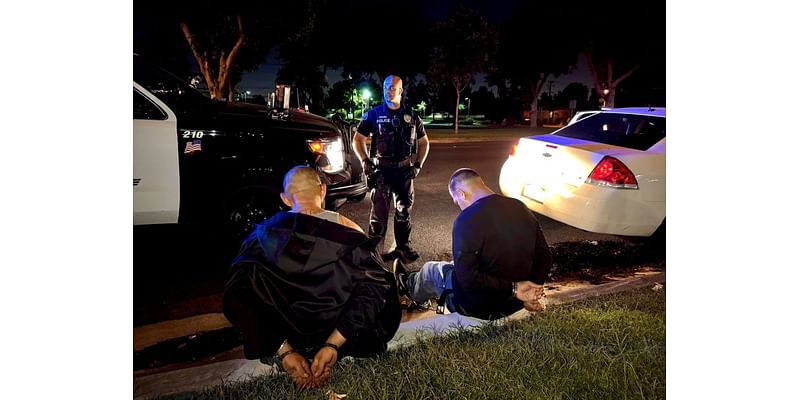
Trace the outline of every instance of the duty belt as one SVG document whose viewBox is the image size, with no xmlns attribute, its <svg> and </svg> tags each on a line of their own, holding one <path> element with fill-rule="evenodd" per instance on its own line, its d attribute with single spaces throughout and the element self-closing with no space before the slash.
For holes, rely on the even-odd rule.
<svg viewBox="0 0 800 400">
<path fill-rule="evenodd" d="M 379 158 L 377 160 L 377 168 L 396 168 L 403 167 L 411 165 L 411 159 L 409 158 L 399 161 Z"/>
</svg>

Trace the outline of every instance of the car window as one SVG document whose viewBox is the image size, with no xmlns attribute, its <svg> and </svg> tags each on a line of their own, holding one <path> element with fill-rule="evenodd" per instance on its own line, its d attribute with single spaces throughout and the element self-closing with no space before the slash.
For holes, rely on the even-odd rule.
<svg viewBox="0 0 800 400">
<path fill-rule="evenodd" d="M 590 118 L 582 119 L 553 133 L 555 135 L 580 139 L 639 150 L 647 150 L 666 136 L 666 118 L 628 114 L 606 113 L 599 113 Z"/>
<path fill-rule="evenodd" d="M 163 120 L 167 118 L 167 115 L 158 107 L 140 93 L 134 89 L 133 108 L 133 119 L 159 120 Z"/>
</svg>

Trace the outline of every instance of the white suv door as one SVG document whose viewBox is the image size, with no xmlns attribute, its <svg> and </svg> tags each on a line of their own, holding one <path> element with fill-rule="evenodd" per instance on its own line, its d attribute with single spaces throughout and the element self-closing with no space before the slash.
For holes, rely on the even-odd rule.
<svg viewBox="0 0 800 400">
<path fill-rule="evenodd" d="M 134 225 L 172 223 L 177 223 L 178 219 L 180 196 L 177 121 L 176 115 L 161 101 L 134 81 L 133 156 L 133 185 Z"/>
</svg>

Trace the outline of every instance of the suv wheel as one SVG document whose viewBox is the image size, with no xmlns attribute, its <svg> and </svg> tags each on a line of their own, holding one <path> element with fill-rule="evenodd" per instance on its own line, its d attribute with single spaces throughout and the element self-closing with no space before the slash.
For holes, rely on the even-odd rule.
<svg viewBox="0 0 800 400">
<path fill-rule="evenodd" d="M 239 242 L 249 235 L 257 224 L 271 217 L 283 208 L 281 205 L 278 194 L 262 190 L 250 190 L 234 195 L 228 203 L 226 215 L 226 223 L 231 239 Z"/>
</svg>

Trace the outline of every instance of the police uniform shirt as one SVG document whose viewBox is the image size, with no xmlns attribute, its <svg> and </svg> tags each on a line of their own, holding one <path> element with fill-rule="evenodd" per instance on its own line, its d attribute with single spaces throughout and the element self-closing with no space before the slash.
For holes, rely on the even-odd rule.
<svg viewBox="0 0 800 400">
<path fill-rule="evenodd" d="M 415 131 L 416 140 L 420 139 L 426 135 L 421 118 L 402 105 L 398 110 L 390 110 L 385 103 L 372 109 L 363 117 L 356 131 L 367 137 L 373 136 L 373 140 L 377 140 L 377 156 L 394 159 L 404 159 L 412 155 L 411 147 L 415 145 L 410 132 Z"/>
</svg>

